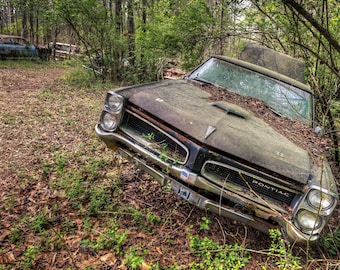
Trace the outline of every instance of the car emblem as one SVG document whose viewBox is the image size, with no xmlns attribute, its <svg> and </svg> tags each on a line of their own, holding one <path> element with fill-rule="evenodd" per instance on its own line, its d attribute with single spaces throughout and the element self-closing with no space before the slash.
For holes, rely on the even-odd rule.
<svg viewBox="0 0 340 270">
<path fill-rule="evenodd" d="M 205 134 L 205 139 L 206 139 L 217 129 L 215 127 L 209 126 L 208 127 Z"/>
</svg>

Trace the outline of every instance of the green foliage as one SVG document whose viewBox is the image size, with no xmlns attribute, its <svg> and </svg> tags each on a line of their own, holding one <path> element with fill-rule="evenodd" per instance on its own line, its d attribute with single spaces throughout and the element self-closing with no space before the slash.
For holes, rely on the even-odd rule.
<svg viewBox="0 0 340 270">
<path fill-rule="evenodd" d="M 146 220 L 148 224 L 159 224 L 161 222 L 161 218 L 155 214 L 150 210 L 148 208 L 148 211 L 146 215 Z"/>
<path fill-rule="evenodd" d="M 92 215 L 96 215 L 100 213 L 100 211 L 112 211 L 117 203 L 112 200 L 112 194 L 108 193 L 108 192 L 105 187 L 94 187 L 91 191 L 89 204 L 88 202 L 87 214 Z"/>
<path fill-rule="evenodd" d="M 198 235 L 189 235 L 189 243 L 191 252 L 195 254 L 195 256 L 200 260 L 197 262 L 191 262 L 189 265 L 192 270 L 204 269 L 211 270 L 220 269 L 218 270 L 229 269 L 242 269 L 249 261 L 250 257 L 247 251 L 241 246 L 237 244 L 233 245 L 220 245 L 205 236 L 202 240 Z"/>
<path fill-rule="evenodd" d="M 292 250 L 290 250 L 290 245 L 284 241 L 279 230 L 275 229 L 270 229 L 269 231 L 269 235 L 272 240 L 271 241 L 271 245 L 268 254 L 268 260 L 271 260 L 278 268 L 279 269 L 291 270 L 298 269 L 302 269 L 302 267 L 300 263 L 300 258 L 295 256 L 292 254 Z"/>
<path fill-rule="evenodd" d="M 140 269 L 141 266 L 144 261 L 143 259 L 138 253 L 137 249 L 134 247 L 130 247 L 129 251 L 127 253 L 123 262 L 124 264 L 125 265 L 129 267 L 129 269 Z"/>
<path fill-rule="evenodd" d="M 128 232 L 121 232 L 119 229 L 117 224 L 113 221 L 112 221 L 110 226 L 108 230 L 105 234 L 100 234 L 96 240 L 97 241 L 94 241 L 87 239 L 81 241 L 81 245 L 84 249 L 89 247 L 97 251 L 99 250 L 108 249 L 112 250 L 114 252 L 118 255 L 122 255 L 123 253 L 122 246 L 123 246 L 128 235 Z"/>
<path fill-rule="evenodd" d="M 149 133 L 147 134 L 142 134 L 142 138 L 143 138 L 150 141 L 154 140 L 155 136 L 155 134 L 153 133 Z"/>
<path fill-rule="evenodd" d="M 68 75 L 64 78 L 68 83 L 69 85 L 74 86 L 81 88 L 90 88 L 95 83 L 96 79 L 93 74 L 87 70 L 86 70 L 83 68 L 78 68 L 76 69 L 75 69 L 71 72 L 67 74 Z"/>
<path fill-rule="evenodd" d="M 322 244 L 325 248 L 329 252 L 333 255 L 339 255 L 340 245 L 340 229 L 338 229 L 333 232 L 330 232 L 325 235 L 322 240 Z"/>
<path fill-rule="evenodd" d="M 51 182 L 51 187 L 57 190 L 64 190 L 66 196 L 69 198 L 73 208 L 81 210 L 83 214 L 90 215 L 97 215 L 104 211 L 112 211 L 116 208 L 115 195 L 120 194 L 120 189 L 118 185 L 118 179 L 114 178 L 105 185 L 96 186 L 94 184 L 99 178 L 103 176 L 103 169 L 108 168 L 113 165 L 111 159 L 95 156 L 88 156 L 79 149 L 79 152 L 70 153 L 59 151 L 55 152 L 53 162 L 43 164 L 43 178 L 47 178 L 51 175 L 57 176 Z M 90 145 L 85 146 L 90 148 Z"/>
<path fill-rule="evenodd" d="M 202 217 L 201 220 L 200 226 L 200 230 L 209 230 L 210 228 L 209 226 L 210 222 L 209 218 L 205 217 Z"/>
<path fill-rule="evenodd" d="M 19 227 L 15 226 L 12 230 L 9 236 L 8 235 L 9 241 L 13 244 L 18 244 L 19 242 L 22 238 L 22 231 Z"/>
<path fill-rule="evenodd" d="M 39 233 L 44 231 L 48 228 L 49 224 L 48 218 L 46 214 L 43 212 L 41 213 L 40 213 L 34 217 L 30 219 L 30 223 L 26 225 L 30 225 L 30 226 L 34 231 Z"/>
<path fill-rule="evenodd" d="M 28 247 L 22 256 L 20 265 L 22 268 L 23 269 L 32 269 L 33 265 L 34 267 L 34 262 L 37 256 L 40 252 L 40 248 L 37 246 L 30 246 L 32 247 Z"/>
<path fill-rule="evenodd" d="M 137 225 L 141 225 L 143 222 L 144 216 L 142 212 L 131 206 L 129 208 L 128 206 L 128 211 L 130 211 L 134 220 L 134 221 Z"/>
<path fill-rule="evenodd" d="M 168 58 L 178 58 L 183 60 L 182 68 L 191 68 L 201 61 L 204 50 L 209 41 L 210 31 L 213 27 L 215 20 L 209 7 L 206 3 L 206 1 L 198 0 L 187 2 L 183 2 L 178 5 L 173 5 L 171 1 L 163 0 L 156 3 L 153 9 L 153 17 L 145 27 L 145 31 L 136 32 L 136 41 L 137 47 L 144 51 L 145 61 L 151 62 L 147 65 L 153 65 L 157 71 L 157 64 L 162 68 L 165 65 Z"/>
</svg>

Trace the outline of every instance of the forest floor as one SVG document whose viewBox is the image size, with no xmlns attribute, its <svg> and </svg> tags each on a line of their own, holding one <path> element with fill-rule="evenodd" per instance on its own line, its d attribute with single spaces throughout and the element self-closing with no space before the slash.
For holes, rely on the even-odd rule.
<svg viewBox="0 0 340 270">
<path fill-rule="evenodd" d="M 29 67 L 12 66 L 0 62 L 0 233 L 0 269 L 209 269 L 217 269 L 215 260 L 220 248 L 229 245 L 232 251 L 223 259 L 219 257 L 221 264 L 230 265 L 221 269 L 239 269 L 235 265 L 244 257 L 244 269 L 277 269 L 277 258 L 269 257 L 270 253 L 280 252 L 280 246 L 270 251 L 272 241 L 268 236 L 244 225 L 199 209 L 185 202 L 169 191 L 159 186 L 157 182 L 117 156 L 100 142 L 94 132 L 94 127 L 98 120 L 107 87 L 78 86 L 82 80 L 81 73 L 70 81 L 68 75 L 74 72 L 73 68 L 57 65 L 33 64 Z M 327 249 L 319 245 L 308 252 L 302 247 L 286 247 L 285 255 L 294 254 L 286 260 L 290 263 L 286 269 L 297 263 L 306 269 L 339 267 L 339 252 L 333 256 Z M 328 226 L 330 231 L 336 228 L 340 211 Z M 192 247 L 194 239 L 200 239 L 195 252 Z M 242 247 L 240 251 L 233 247 Z"/>
</svg>

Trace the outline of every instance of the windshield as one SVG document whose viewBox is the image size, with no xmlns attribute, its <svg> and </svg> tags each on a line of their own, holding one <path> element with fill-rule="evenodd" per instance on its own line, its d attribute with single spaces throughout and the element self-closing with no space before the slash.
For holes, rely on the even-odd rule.
<svg viewBox="0 0 340 270">
<path fill-rule="evenodd" d="M 271 107 L 278 113 L 293 119 L 297 118 L 305 122 L 311 120 L 312 97 L 311 93 L 302 90 L 296 87 L 256 72 L 216 58 L 211 58 L 192 73 L 189 77 L 190 79 L 199 80 L 221 87 L 245 96 L 250 96 L 262 100 Z"/>
</svg>

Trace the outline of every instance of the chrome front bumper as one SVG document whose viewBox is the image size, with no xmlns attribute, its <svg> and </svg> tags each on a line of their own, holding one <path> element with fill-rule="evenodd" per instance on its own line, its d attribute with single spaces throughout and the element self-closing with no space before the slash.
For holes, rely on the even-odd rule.
<svg viewBox="0 0 340 270">
<path fill-rule="evenodd" d="M 118 154 L 134 163 L 139 168 L 146 172 L 156 180 L 163 186 L 170 186 L 173 191 L 183 199 L 200 208 L 243 223 L 267 234 L 269 229 L 278 229 L 282 228 L 286 234 L 286 238 L 291 242 L 306 245 L 307 242 L 312 243 L 318 240 L 318 235 L 311 236 L 304 234 L 300 231 L 287 219 L 281 214 L 269 211 L 270 217 L 280 225 L 274 225 L 270 222 L 256 216 L 246 214 L 233 208 L 226 206 L 199 194 L 190 187 L 191 180 L 182 182 L 190 183 L 186 185 L 175 179 L 183 179 L 182 175 L 184 170 L 179 167 L 172 166 L 154 156 L 152 156 L 143 148 L 133 143 L 120 134 L 105 132 L 97 125 L 95 130 L 101 140 L 105 142 L 108 147 L 117 150 Z M 252 210 L 262 212 L 263 214 L 263 206 L 252 203 Z M 156 169 L 152 166 L 148 165 L 146 161 L 150 162 L 163 169 L 166 173 Z M 249 200 L 238 196 L 238 200 L 242 200 L 245 205 L 249 205 Z M 202 178 L 196 182 L 203 184 Z M 118 143 L 124 147 L 117 146 Z"/>
</svg>

